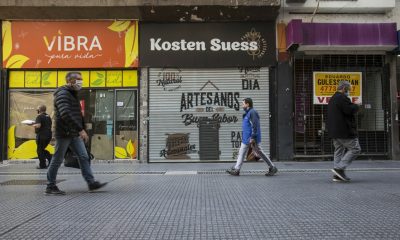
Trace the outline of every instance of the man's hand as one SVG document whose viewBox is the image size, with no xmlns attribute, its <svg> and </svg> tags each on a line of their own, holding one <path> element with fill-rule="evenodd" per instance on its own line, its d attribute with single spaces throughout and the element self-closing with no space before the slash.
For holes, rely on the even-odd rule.
<svg viewBox="0 0 400 240">
<path fill-rule="evenodd" d="M 354 102 L 354 104 L 359 105 L 359 106 L 362 105 L 361 101 L 358 97 Z"/>
<path fill-rule="evenodd" d="M 250 144 L 254 144 L 255 143 L 255 139 L 251 138 L 250 140 Z"/>
<path fill-rule="evenodd" d="M 79 135 L 82 140 L 86 143 L 88 142 L 89 138 L 86 132 L 84 131 L 86 130 L 83 130 L 79 132 Z"/>
</svg>

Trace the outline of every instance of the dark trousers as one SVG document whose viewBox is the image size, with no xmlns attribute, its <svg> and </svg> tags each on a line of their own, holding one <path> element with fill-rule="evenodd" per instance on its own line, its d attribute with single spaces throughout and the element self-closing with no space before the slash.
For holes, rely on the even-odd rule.
<svg viewBox="0 0 400 240">
<path fill-rule="evenodd" d="M 36 140 L 37 146 L 37 153 L 39 160 L 39 167 L 41 168 L 45 168 L 46 166 L 46 158 L 48 161 L 50 165 L 50 163 L 52 155 L 45 149 L 50 142 L 52 138 L 37 136 Z"/>
</svg>

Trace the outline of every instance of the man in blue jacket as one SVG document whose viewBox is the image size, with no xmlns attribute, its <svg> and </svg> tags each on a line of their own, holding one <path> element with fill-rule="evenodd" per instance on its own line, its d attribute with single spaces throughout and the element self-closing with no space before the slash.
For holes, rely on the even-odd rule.
<svg viewBox="0 0 400 240">
<path fill-rule="evenodd" d="M 251 98 L 245 98 L 242 102 L 242 107 L 246 114 L 243 114 L 242 131 L 242 141 L 238 156 L 237 161 L 235 166 L 227 170 L 228 173 L 235 176 L 239 176 L 241 166 L 244 160 L 250 144 L 251 144 L 254 152 L 268 164 L 269 168 L 268 172 L 264 175 L 268 176 L 272 176 L 276 174 L 278 170 L 274 165 L 267 155 L 263 152 L 259 145 L 261 141 L 261 135 L 260 120 L 258 112 L 253 108 L 253 102 Z"/>
</svg>

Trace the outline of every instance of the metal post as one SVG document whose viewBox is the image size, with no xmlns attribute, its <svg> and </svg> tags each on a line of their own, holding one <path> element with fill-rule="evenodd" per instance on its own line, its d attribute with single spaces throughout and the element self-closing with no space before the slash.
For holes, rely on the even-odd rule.
<svg viewBox="0 0 400 240">
<path fill-rule="evenodd" d="M 396 68 L 397 64 L 400 64 L 400 58 L 395 55 L 390 55 L 392 56 L 387 56 L 387 60 L 389 64 L 390 70 L 390 75 L 389 79 L 390 87 L 390 108 L 391 112 L 390 116 L 391 128 L 390 140 L 391 144 L 390 154 L 390 158 L 394 160 L 400 160 L 399 132 L 399 119 L 397 93 L 398 86 L 397 81 Z"/>
</svg>

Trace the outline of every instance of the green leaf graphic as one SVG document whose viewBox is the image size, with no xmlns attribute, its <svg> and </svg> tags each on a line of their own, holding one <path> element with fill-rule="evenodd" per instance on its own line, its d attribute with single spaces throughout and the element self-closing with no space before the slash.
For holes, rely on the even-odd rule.
<svg viewBox="0 0 400 240">
<path fill-rule="evenodd" d="M 98 72 L 97 73 L 98 78 L 102 78 L 100 79 L 104 78 L 104 74 L 102 74 Z"/>
<path fill-rule="evenodd" d="M 44 82 L 47 81 L 51 73 L 52 72 L 46 72 L 42 75 L 42 79 Z"/>
<path fill-rule="evenodd" d="M 99 86 L 103 81 L 103 79 L 97 79 L 90 84 L 93 86 Z"/>
</svg>

